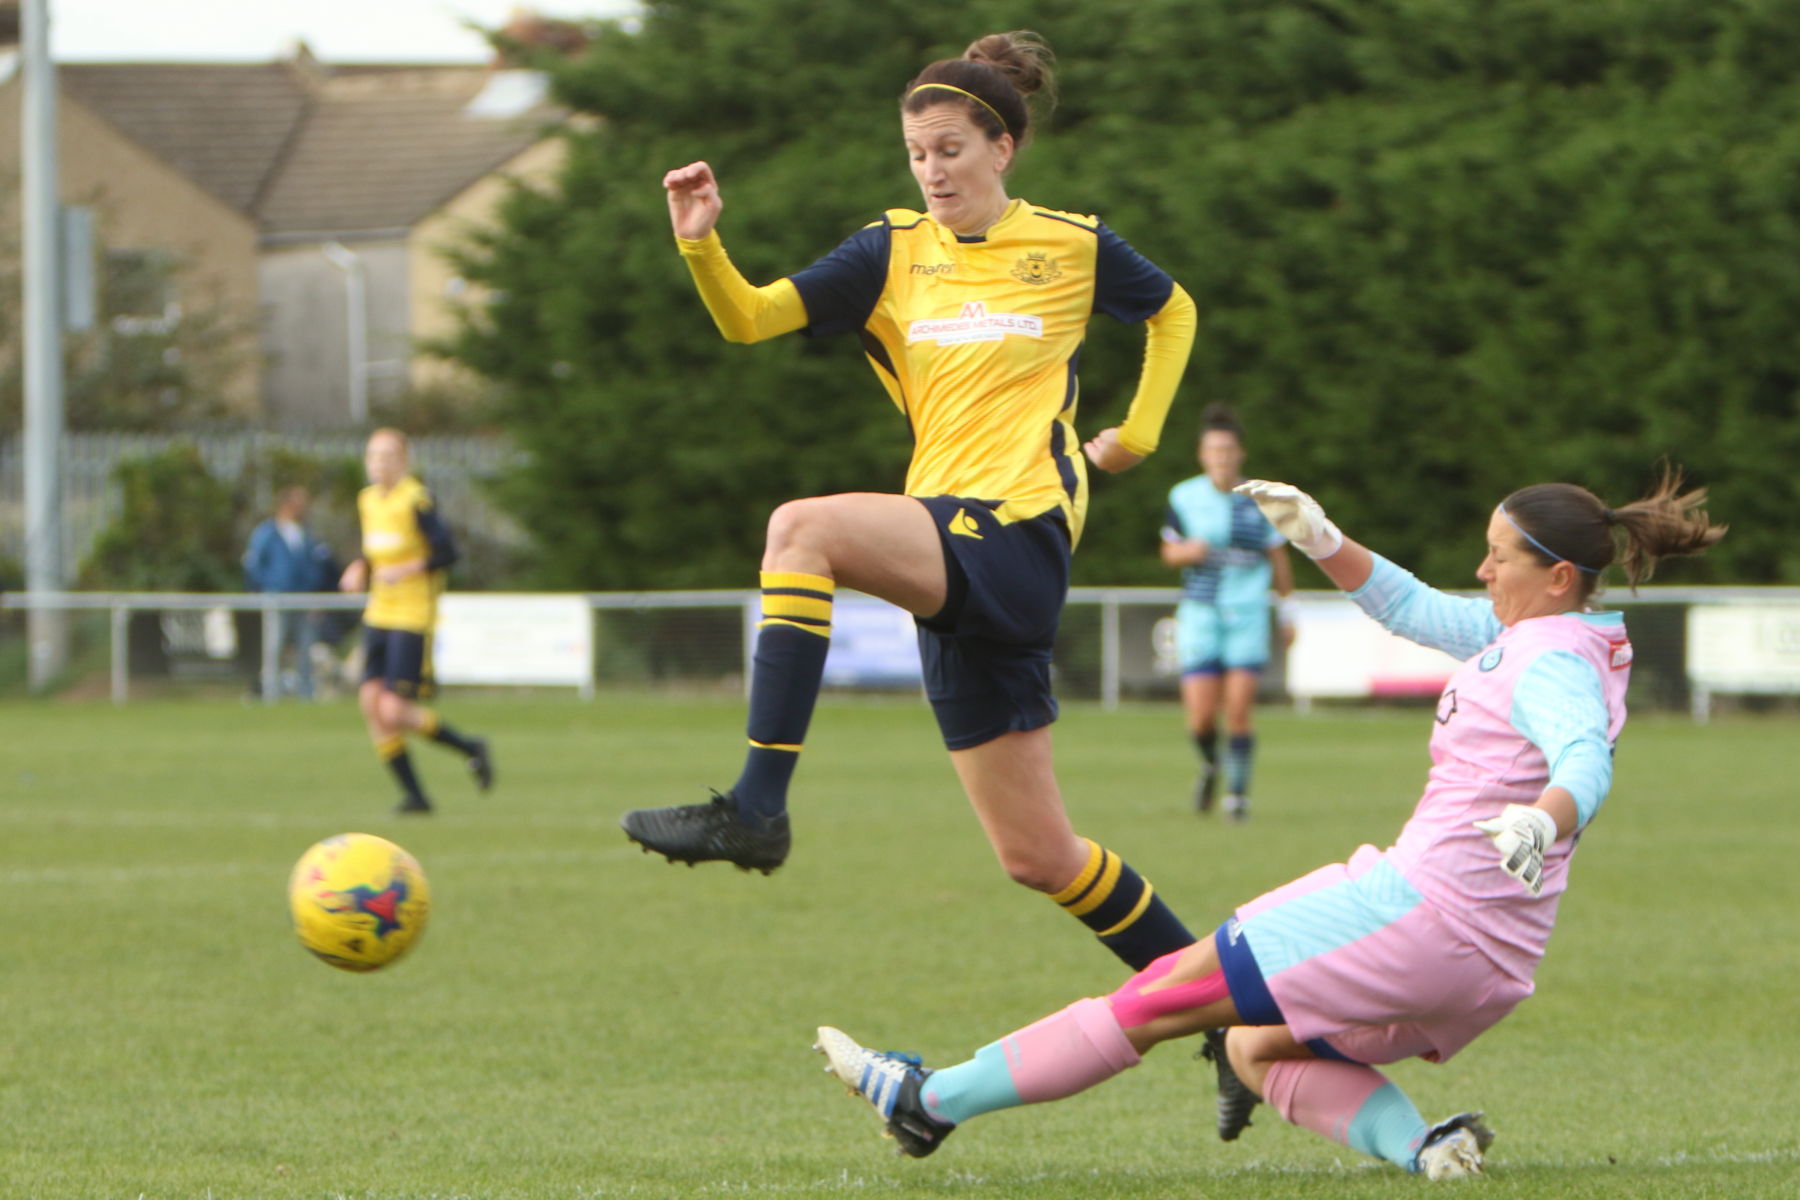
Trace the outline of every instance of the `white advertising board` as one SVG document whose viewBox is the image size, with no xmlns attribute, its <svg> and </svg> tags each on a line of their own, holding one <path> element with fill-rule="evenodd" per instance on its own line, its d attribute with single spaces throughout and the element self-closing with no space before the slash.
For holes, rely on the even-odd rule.
<svg viewBox="0 0 1800 1200">
<path fill-rule="evenodd" d="M 1298 699 L 1437 695 L 1460 664 L 1451 656 L 1390 634 L 1346 598 L 1295 600 L 1295 639 L 1286 656 L 1287 690 Z"/>
<path fill-rule="evenodd" d="M 1773 606 L 1724 604 L 1692 606 L 1687 611 L 1686 670 L 1692 686 L 1710 692 L 1752 694 L 1800 694 L 1800 609 Z"/>
<path fill-rule="evenodd" d="M 591 612 L 583 596 L 554 594 L 451 594 L 440 598 L 438 626 L 433 641 L 433 664 L 437 682 L 452 684 L 570 686 L 586 689 L 591 685 L 593 654 Z"/>
<path fill-rule="evenodd" d="M 825 686 L 879 688 L 920 686 L 923 677 L 912 614 L 883 600 L 858 593 L 839 593 L 832 602 L 831 639 L 823 677 Z M 747 645 L 754 646 L 761 601 L 752 598 L 745 605 Z"/>
</svg>

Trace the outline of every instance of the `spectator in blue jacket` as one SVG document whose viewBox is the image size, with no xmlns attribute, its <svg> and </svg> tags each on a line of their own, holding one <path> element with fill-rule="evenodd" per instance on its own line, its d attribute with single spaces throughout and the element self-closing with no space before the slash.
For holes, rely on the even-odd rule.
<svg viewBox="0 0 1800 1200">
<path fill-rule="evenodd" d="M 249 590 L 264 593 L 312 593 L 335 590 L 335 563 L 329 546 L 317 539 L 304 524 L 311 497 L 305 487 L 291 486 L 279 492 L 275 515 L 259 524 L 251 533 L 243 561 Z M 292 646 L 295 661 L 291 674 L 283 673 L 283 689 L 305 700 L 313 697 L 311 650 L 319 635 L 319 612 L 286 609 L 278 614 L 278 655 Z"/>
</svg>

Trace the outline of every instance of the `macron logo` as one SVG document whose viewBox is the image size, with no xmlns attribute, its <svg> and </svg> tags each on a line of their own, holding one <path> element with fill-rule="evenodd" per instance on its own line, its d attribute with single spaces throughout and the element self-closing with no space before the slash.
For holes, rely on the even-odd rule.
<svg viewBox="0 0 1800 1200">
<path fill-rule="evenodd" d="M 1008 334 L 1036 338 L 1043 337 L 1041 318 L 1013 313 L 990 313 L 983 302 L 973 301 L 964 304 L 959 315 L 953 318 L 936 318 L 913 321 L 908 328 L 908 344 L 934 340 L 940 346 L 1003 340 Z"/>
</svg>

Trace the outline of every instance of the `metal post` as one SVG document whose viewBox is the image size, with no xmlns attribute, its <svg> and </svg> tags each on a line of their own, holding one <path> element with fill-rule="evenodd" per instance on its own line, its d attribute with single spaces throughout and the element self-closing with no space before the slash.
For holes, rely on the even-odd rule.
<svg viewBox="0 0 1800 1200">
<path fill-rule="evenodd" d="M 585 701 L 590 701 L 595 697 L 597 677 L 596 663 L 598 648 L 599 621 L 597 611 L 590 605 L 588 611 L 588 617 L 590 624 L 590 642 L 583 680 L 579 688 L 579 698 Z"/>
<path fill-rule="evenodd" d="M 58 277 L 60 262 L 58 216 L 59 192 L 56 147 L 56 76 L 49 52 L 49 0 L 22 0 L 23 97 L 21 109 L 24 428 L 24 491 L 27 591 L 33 595 L 60 591 L 64 582 L 61 504 L 61 464 L 64 415 Z M 68 614 L 60 609 L 32 607 L 28 613 L 29 687 L 40 692 L 65 669 L 68 656 Z"/>
<path fill-rule="evenodd" d="M 746 699 L 750 697 L 754 665 L 755 647 L 757 626 L 761 611 L 761 602 L 760 593 L 747 593 L 743 603 L 743 627 L 744 631 L 743 652 L 743 685 Z"/>
<path fill-rule="evenodd" d="M 129 657 L 129 619 L 131 610 L 123 605 L 114 605 L 110 611 L 111 653 L 111 695 L 114 705 L 124 705 L 128 699 Z"/>
<path fill-rule="evenodd" d="M 1119 707 L 1121 663 L 1120 601 L 1116 592 L 1104 592 L 1101 603 L 1102 635 L 1102 666 L 1101 699 L 1103 711 L 1114 711 Z"/>
<path fill-rule="evenodd" d="M 361 257 L 338 242 L 329 242 L 321 250 L 330 262 L 345 273 L 346 351 L 348 359 L 349 417 L 353 425 L 366 424 L 368 417 L 368 308 L 366 270 Z"/>
<path fill-rule="evenodd" d="M 273 594 L 266 594 L 262 614 L 262 650 L 261 659 L 262 703 L 266 705 L 277 703 L 280 689 L 280 668 L 279 615 L 276 609 Z"/>
</svg>

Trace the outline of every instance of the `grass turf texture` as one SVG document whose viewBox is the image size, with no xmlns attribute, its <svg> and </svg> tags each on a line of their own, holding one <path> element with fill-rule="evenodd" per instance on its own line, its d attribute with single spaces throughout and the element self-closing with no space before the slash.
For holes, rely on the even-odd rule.
<svg viewBox="0 0 1800 1200">
<path fill-rule="evenodd" d="M 577 700 L 451 695 L 446 717 L 494 738 L 500 785 L 479 797 L 454 757 L 430 744 L 413 751 L 440 815 L 402 823 L 350 703 L 264 708 L 195 700 L 129 706 L 0 703 L 0 884 L 7 960 L 0 998 L 0 1195 L 26 1197 L 347 1198 L 801 1195 L 1000 1197 L 1375 1197 L 1431 1186 L 1284 1124 L 1265 1107 L 1237 1144 L 1213 1137 L 1210 1071 L 1184 1042 L 1162 1047 L 1131 1073 L 1070 1101 L 981 1118 L 925 1163 L 893 1156 L 872 1114 L 829 1079 L 807 1047 L 819 1022 L 944 1063 L 1077 997 L 1112 990 L 1124 973 L 1075 921 L 1001 877 L 917 701 L 824 701 L 796 790 L 796 856 L 774 877 L 668 866 L 627 846 L 615 820 L 629 806 L 699 799 L 733 777 L 742 743 L 740 702 L 640 696 Z M 1790 1197 L 1800 1193 L 1794 903 L 1796 743 L 1790 722 L 1747 718 L 1701 727 L 1650 715 L 1627 730 L 1614 793 L 1582 851 L 1536 998 L 1446 1067 L 1402 1063 L 1390 1072 L 1430 1118 L 1482 1107 L 1499 1133 L 1482 1197 Z M 1423 782 L 1428 710 L 1263 715 L 1253 821 L 1237 828 L 1188 810 L 1193 763 L 1172 706 L 1107 713 L 1072 704 L 1057 728 L 1059 772 L 1079 829 L 1126 854 L 1200 933 L 1248 896 L 1397 831 Z M 432 925 L 408 959 L 372 977 L 335 972 L 301 951 L 288 929 L 283 885 L 293 860 L 318 837 L 355 829 L 391 836 L 420 857 L 435 887 Z"/>
</svg>

